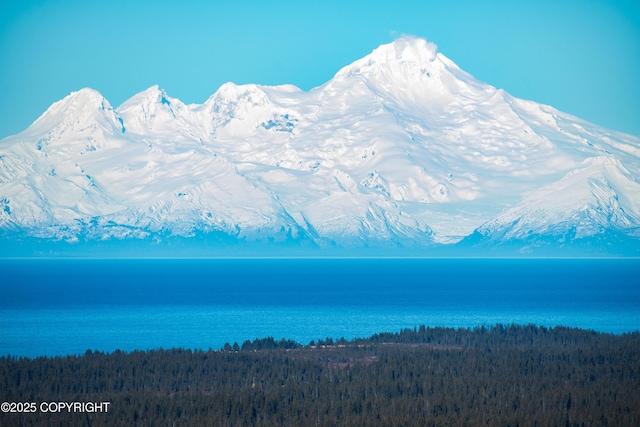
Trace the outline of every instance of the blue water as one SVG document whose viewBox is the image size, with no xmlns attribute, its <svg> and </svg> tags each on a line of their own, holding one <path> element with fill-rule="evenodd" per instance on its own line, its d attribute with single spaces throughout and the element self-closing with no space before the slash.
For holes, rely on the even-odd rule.
<svg viewBox="0 0 640 427">
<path fill-rule="evenodd" d="M 79 354 L 89 349 L 104 351 L 181 347 L 207 349 L 220 349 L 224 343 L 271 336 L 292 339 L 302 343 L 327 337 L 350 339 L 419 325 L 465 327 L 503 323 L 535 324 L 549 326 L 563 325 L 616 333 L 640 330 L 640 259 L 571 259 L 561 260 L 485 259 L 286 259 L 274 260 L 236 259 L 232 260 L 0 260 L 0 355 L 29 356 Z"/>
</svg>

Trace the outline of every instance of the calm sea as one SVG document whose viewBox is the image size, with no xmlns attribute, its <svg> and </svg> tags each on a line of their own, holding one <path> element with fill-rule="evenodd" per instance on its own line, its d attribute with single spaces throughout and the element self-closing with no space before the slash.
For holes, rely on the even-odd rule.
<svg viewBox="0 0 640 427">
<path fill-rule="evenodd" d="M 328 337 L 348 339 L 420 325 L 462 327 L 508 323 L 572 326 L 616 333 L 640 330 L 640 259 L 269 259 L 163 260 L 0 260 L 0 355 L 29 356 L 79 354 L 88 349 L 106 351 L 180 347 L 218 350 L 224 343 L 271 336 L 292 339 L 302 343 Z"/>
</svg>

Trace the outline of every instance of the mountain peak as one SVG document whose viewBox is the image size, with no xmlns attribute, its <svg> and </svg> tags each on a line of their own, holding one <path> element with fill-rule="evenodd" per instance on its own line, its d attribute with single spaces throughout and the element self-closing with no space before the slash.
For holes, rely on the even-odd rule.
<svg viewBox="0 0 640 427">
<path fill-rule="evenodd" d="M 461 97 L 471 99 L 482 99 L 495 92 L 495 88 L 478 81 L 472 76 L 460 69 L 455 63 L 439 52 L 435 44 L 425 39 L 411 36 L 404 36 L 391 43 L 379 46 L 368 55 L 341 69 L 327 86 L 330 91 L 340 93 L 361 83 L 379 99 L 385 99 L 388 104 L 421 117 L 437 115 Z"/>
<path fill-rule="evenodd" d="M 51 114 L 63 113 L 68 110 L 73 110 L 69 113 L 73 114 L 77 113 L 76 109 L 81 108 L 87 108 L 112 109 L 111 106 L 101 93 L 96 90 L 89 88 L 84 88 L 77 91 L 73 91 L 67 96 L 51 105 L 41 117 L 42 118 Z"/>
<path fill-rule="evenodd" d="M 91 102 L 96 103 L 101 103 L 104 99 L 101 93 L 94 89 L 86 87 L 79 90 L 71 92 L 67 97 L 63 98 L 62 102 L 68 101 L 67 102 L 71 101 L 75 102 L 77 101 L 85 103 Z"/>
<path fill-rule="evenodd" d="M 84 88 L 80 90 L 72 92 L 61 100 L 54 103 L 30 126 L 30 129 L 36 129 L 52 127 L 56 127 L 71 128 L 75 130 L 83 129 L 95 120 L 101 121 L 106 120 L 106 123 L 110 123 L 118 127 L 118 121 L 114 109 L 101 93 L 96 90 L 89 88 Z"/>
<path fill-rule="evenodd" d="M 143 133 L 159 126 L 162 127 L 178 118 L 186 108 L 180 100 L 169 97 L 164 89 L 162 89 L 157 85 L 153 85 L 147 89 L 131 97 L 118 107 L 118 112 L 123 118 L 129 130 L 135 133 Z"/>
<path fill-rule="evenodd" d="M 205 103 L 205 105 L 216 103 L 234 102 L 239 99 L 244 99 L 253 102 L 266 102 L 266 95 L 262 89 L 256 84 L 248 84 L 238 85 L 231 82 L 227 82 L 220 87 Z"/>
<path fill-rule="evenodd" d="M 411 36 L 404 36 L 397 39 L 391 43 L 382 45 L 372 51 L 372 53 L 356 61 L 340 70 L 335 77 L 362 74 L 379 74 L 382 68 L 395 69 L 403 74 L 412 71 L 421 71 L 428 73 L 433 67 L 433 63 L 439 56 L 436 44 L 425 39 Z"/>
<path fill-rule="evenodd" d="M 436 44 L 423 38 L 411 36 L 403 36 L 388 44 L 382 45 L 375 49 L 370 56 L 388 62 L 393 59 L 404 62 L 411 62 L 423 65 L 434 61 L 437 57 L 438 53 L 438 49 Z"/>
<path fill-rule="evenodd" d="M 126 110 L 134 105 L 146 104 L 144 105 L 159 104 L 170 105 L 175 100 L 168 96 L 165 90 L 160 88 L 158 85 L 153 85 L 147 89 L 131 97 L 118 107 L 118 111 Z"/>
</svg>

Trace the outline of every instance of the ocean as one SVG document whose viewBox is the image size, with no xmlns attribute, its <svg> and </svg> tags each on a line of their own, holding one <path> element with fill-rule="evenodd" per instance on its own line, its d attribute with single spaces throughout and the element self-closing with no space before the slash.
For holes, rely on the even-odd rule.
<svg viewBox="0 0 640 427">
<path fill-rule="evenodd" d="M 292 339 L 304 344 L 328 337 L 349 339 L 420 326 L 472 327 L 499 323 L 578 327 L 617 334 L 640 330 L 640 259 L 192 259 L 101 260 L 79 259 L 0 259 L 0 355 L 33 357 L 83 354 L 87 349 L 108 352 L 164 348 L 219 349 L 225 344 L 267 337 Z"/>
</svg>

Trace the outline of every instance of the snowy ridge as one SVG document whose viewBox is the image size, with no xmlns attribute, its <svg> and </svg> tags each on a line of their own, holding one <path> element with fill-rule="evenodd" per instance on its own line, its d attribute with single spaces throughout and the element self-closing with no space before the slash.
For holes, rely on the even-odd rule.
<svg viewBox="0 0 640 427">
<path fill-rule="evenodd" d="M 635 239 L 640 237 L 640 138 L 604 129 L 539 103 L 517 99 L 468 75 L 423 38 L 403 37 L 340 70 L 331 81 L 306 93 L 294 86 L 223 85 L 203 104 L 186 105 L 155 85 L 114 108 L 96 91 L 84 88 L 55 103 L 25 131 L 0 141 L 0 229 L 7 235 L 19 234 L 66 241 L 152 238 L 218 233 L 244 241 L 271 242 L 303 241 L 317 247 L 428 247 L 459 242 L 478 233 L 490 244 L 549 236 L 567 241 L 590 238 L 612 230 Z"/>
<path fill-rule="evenodd" d="M 619 161 L 609 157 L 600 156 L 586 159 L 579 167 L 569 172 L 561 180 L 527 195 L 522 203 L 505 211 L 495 219 L 482 226 L 479 231 L 484 234 L 499 235 L 504 238 L 524 240 L 534 234 L 544 234 L 562 237 L 570 234 L 577 238 L 594 235 L 602 232 L 607 228 L 636 234 L 640 223 L 640 185 Z"/>
</svg>

